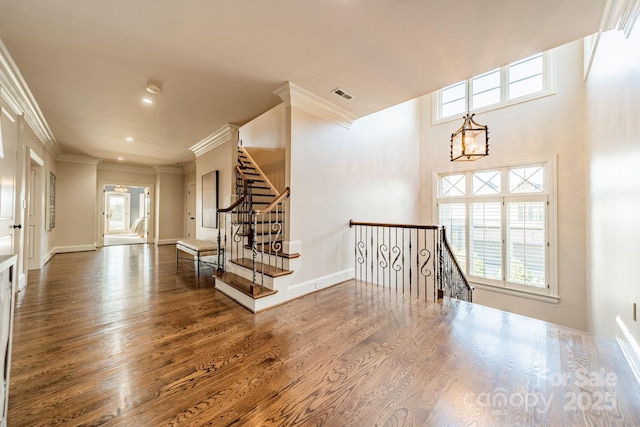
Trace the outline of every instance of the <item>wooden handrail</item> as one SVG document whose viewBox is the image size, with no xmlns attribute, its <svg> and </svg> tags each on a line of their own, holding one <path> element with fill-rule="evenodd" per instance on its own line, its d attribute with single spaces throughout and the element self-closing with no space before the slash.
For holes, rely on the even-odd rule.
<svg viewBox="0 0 640 427">
<path fill-rule="evenodd" d="M 236 165 L 236 171 L 240 176 L 244 183 L 245 182 L 252 182 L 255 181 L 251 179 L 246 177 L 246 176 L 243 172 L 241 167 L 238 165 Z"/>
<path fill-rule="evenodd" d="M 442 227 L 437 225 L 421 225 L 401 224 L 383 223 L 361 222 L 350 220 L 349 225 L 350 227 L 357 226 L 385 227 L 404 228 L 430 230 L 436 230 Z"/>
<path fill-rule="evenodd" d="M 245 200 L 248 193 L 248 183 L 249 181 L 241 170 L 240 166 L 236 166 L 236 171 L 240 176 L 243 181 L 243 194 L 227 208 L 218 208 L 216 212 L 223 213 L 229 212 L 231 211 Z"/>
<path fill-rule="evenodd" d="M 290 188 L 286 187 L 284 191 L 277 197 L 267 206 L 263 209 L 257 210 L 253 210 L 253 214 L 258 215 L 263 215 L 272 211 L 275 207 L 277 205 L 284 199 L 290 195 Z"/>
</svg>

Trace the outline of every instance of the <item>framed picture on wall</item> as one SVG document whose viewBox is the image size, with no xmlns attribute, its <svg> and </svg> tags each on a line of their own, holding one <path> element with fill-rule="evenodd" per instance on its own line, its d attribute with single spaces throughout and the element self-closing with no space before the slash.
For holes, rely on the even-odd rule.
<svg viewBox="0 0 640 427">
<path fill-rule="evenodd" d="M 217 212 L 218 206 L 218 175 L 219 171 L 215 170 L 202 176 L 202 227 L 209 228 L 217 228 L 218 224 L 217 220 L 218 220 Z"/>
<path fill-rule="evenodd" d="M 56 190 L 56 177 L 53 172 L 49 171 L 49 178 L 46 187 L 46 211 L 45 222 L 46 230 L 53 230 L 55 227 L 55 212 Z"/>
</svg>

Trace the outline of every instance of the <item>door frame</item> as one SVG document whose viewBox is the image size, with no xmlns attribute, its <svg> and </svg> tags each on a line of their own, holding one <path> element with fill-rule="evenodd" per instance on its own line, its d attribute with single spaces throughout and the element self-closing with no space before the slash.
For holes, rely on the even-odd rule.
<svg viewBox="0 0 640 427">
<path fill-rule="evenodd" d="M 153 242 L 154 234 L 153 235 L 154 225 L 154 220 L 155 216 L 154 211 L 154 184 L 137 182 L 113 180 L 101 180 L 98 182 L 97 203 L 96 221 L 98 225 L 96 239 L 96 247 L 103 247 L 104 243 L 105 205 L 104 206 L 105 196 L 104 198 L 105 187 L 109 185 L 119 185 L 127 187 L 141 187 L 149 189 L 149 213 L 147 221 L 147 235 L 144 243 L 149 243 Z"/>
<path fill-rule="evenodd" d="M 105 201 L 111 198 L 121 198 L 123 201 L 123 219 L 122 217 L 123 224 L 123 228 L 114 232 L 110 230 L 108 225 L 109 221 L 108 217 L 105 215 L 104 219 L 105 223 L 105 234 L 116 234 L 125 233 L 129 231 L 129 226 L 131 223 L 130 215 L 131 207 L 131 194 L 127 192 L 109 191 L 104 192 Z"/>
<path fill-rule="evenodd" d="M 186 203 L 186 223 L 185 225 L 186 237 L 190 239 L 196 239 L 197 225 L 197 193 L 197 186 L 196 181 L 192 181 L 187 184 L 186 193 L 187 200 Z M 193 209 L 193 212 L 190 210 Z"/>
<path fill-rule="evenodd" d="M 45 227 L 44 220 L 44 194 L 45 190 L 44 181 L 44 161 L 33 149 L 29 148 L 29 154 L 25 160 L 25 195 L 26 205 L 24 223 L 25 235 L 23 251 L 24 263 L 26 266 L 25 271 L 41 269 L 44 265 L 42 251 L 43 232 Z M 31 169 L 35 171 L 34 177 L 31 173 Z M 33 211 L 34 215 L 30 215 Z M 33 257 L 29 256 L 33 253 Z"/>
</svg>

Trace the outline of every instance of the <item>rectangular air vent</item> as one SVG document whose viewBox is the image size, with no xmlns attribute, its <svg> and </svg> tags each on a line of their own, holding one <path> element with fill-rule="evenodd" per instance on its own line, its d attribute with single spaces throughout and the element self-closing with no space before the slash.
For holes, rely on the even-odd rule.
<svg viewBox="0 0 640 427">
<path fill-rule="evenodd" d="M 353 99 L 353 96 L 350 94 L 339 88 L 336 88 L 331 92 L 347 100 L 349 100 Z"/>
</svg>

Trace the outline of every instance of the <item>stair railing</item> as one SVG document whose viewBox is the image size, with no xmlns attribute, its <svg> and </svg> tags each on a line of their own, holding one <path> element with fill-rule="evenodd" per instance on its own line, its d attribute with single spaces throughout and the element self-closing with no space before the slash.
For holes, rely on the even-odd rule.
<svg viewBox="0 0 640 427">
<path fill-rule="evenodd" d="M 441 226 L 439 230 L 440 237 L 439 240 L 439 248 L 437 252 L 440 256 L 439 269 L 439 275 L 441 284 L 438 296 L 441 298 L 445 295 L 470 302 L 472 302 L 472 296 L 474 287 L 470 285 L 451 248 L 447 239 L 445 226 Z"/>
<path fill-rule="evenodd" d="M 248 179 L 240 166 L 235 166 L 237 181 L 241 181 L 242 185 L 237 185 L 237 198 L 228 208 L 220 208 L 217 210 L 218 218 L 218 227 L 217 246 L 228 252 L 227 259 L 234 259 L 243 250 L 244 242 L 244 237 L 251 234 L 251 216 L 252 208 L 251 193 L 252 195 L 251 184 L 252 180 Z M 223 251 L 218 250 L 217 272 L 221 273 L 225 271 Z"/>
<path fill-rule="evenodd" d="M 271 275 L 278 270 L 284 270 L 284 251 L 285 231 L 286 199 L 291 195 L 288 187 L 268 205 L 262 209 L 253 209 L 252 194 L 252 181 L 242 172 L 242 166 L 238 165 L 236 169 L 238 198 L 228 207 L 218 209 L 219 226 L 217 239 L 219 248 L 224 248 L 227 253 L 227 259 L 232 260 L 244 257 L 245 247 L 249 247 L 252 254 L 252 282 L 263 290 L 265 281 L 265 275 Z M 224 258 L 222 251 L 218 251 L 218 274 L 225 272 Z"/>
<path fill-rule="evenodd" d="M 259 277 L 259 283 L 262 289 L 264 286 L 264 276 L 270 270 L 274 271 L 278 269 L 284 270 L 284 261 L 283 246 L 285 238 L 284 232 L 285 210 L 286 208 L 285 203 L 290 194 L 290 188 L 288 187 L 268 205 L 262 209 L 257 209 L 253 210 L 253 234 L 252 245 L 253 283 L 257 285 Z"/>
<path fill-rule="evenodd" d="M 456 260 L 446 239 L 444 226 L 374 223 L 350 221 L 350 227 L 354 228 L 355 240 L 354 250 L 355 280 L 380 285 L 404 294 L 426 298 L 432 293 L 434 299 L 446 296 L 471 301 L 473 288 L 469 284 Z"/>
</svg>

